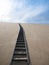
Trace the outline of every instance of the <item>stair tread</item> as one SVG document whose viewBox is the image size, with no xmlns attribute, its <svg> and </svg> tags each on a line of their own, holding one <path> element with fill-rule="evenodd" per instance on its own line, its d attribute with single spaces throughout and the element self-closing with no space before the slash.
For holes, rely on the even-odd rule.
<svg viewBox="0 0 49 65">
<path fill-rule="evenodd" d="M 25 44 L 17 43 L 16 46 L 18 45 L 22 45 L 23 46 L 24 45 L 25 47 Z"/>
<path fill-rule="evenodd" d="M 16 47 L 25 47 L 25 45 L 16 45 Z"/>
<path fill-rule="evenodd" d="M 14 55 L 13 58 L 24 58 L 28 56 L 24 54 L 23 55 L 19 54 L 21 55 L 16 54 L 18 55 Z"/>
<path fill-rule="evenodd" d="M 23 61 L 13 61 L 11 65 L 28 65 L 26 61 L 21 62 Z"/>
<path fill-rule="evenodd" d="M 14 49 L 22 49 L 22 50 L 27 48 L 17 48 L 17 47 Z"/>
<path fill-rule="evenodd" d="M 16 52 L 13 54 L 26 54 L 26 52 Z"/>
<path fill-rule="evenodd" d="M 27 60 L 27 58 L 13 58 L 13 60 Z"/>
<path fill-rule="evenodd" d="M 16 42 L 19 43 L 26 43 L 24 42 Z"/>
<path fill-rule="evenodd" d="M 27 48 L 24 46 L 16 46 L 16 48 Z"/>
</svg>

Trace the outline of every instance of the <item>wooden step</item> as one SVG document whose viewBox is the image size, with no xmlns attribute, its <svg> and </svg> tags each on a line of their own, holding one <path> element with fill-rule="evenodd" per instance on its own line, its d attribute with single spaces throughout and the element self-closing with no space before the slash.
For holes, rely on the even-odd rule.
<svg viewBox="0 0 49 65">
<path fill-rule="evenodd" d="M 14 54 L 20 54 L 18 55 L 23 54 L 28 54 L 25 52 L 14 52 Z"/>
<path fill-rule="evenodd" d="M 16 45 L 16 47 L 25 47 L 25 45 Z"/>
<path fill-rule="evenodd" d="M 20 43 L 26 43 L 24 42 L 18 42 L 15 44 Z"/>
<path fill-rule="evenodd" d="M 22 50 L 20 49 L 24 50 L 27 48 L 16 48 L 18 47 L 14 48 L 17 50 L 18 49 Z"/>
<path fill-rule="evenodd" d="M 13 58 L 24 58 L 28 56 L 24 54 L 17 55 L 19 54 L 15 55 L 14 54 Z"/>
<path fill-rule="evenodd" d="M 16 48 L 27 48 L 24 46 L 16 46 Z"/>
<path fill-rule="evenodd" d="M 26 45 L 23 43 L 17 43 L 16 46 L 19 45 Z"/>
<path fill-rule="evenodd" d="M 17 42 L 24 42 L 24 40 L 17 40 Z"/>
<path fill-rule="evenodd" d="M 21 60 L 20 61 L 22 60 L 23 61 L 28 59 L 26 58 L 13 58 L 13 60 L 17 61 Z"/>
</svg>

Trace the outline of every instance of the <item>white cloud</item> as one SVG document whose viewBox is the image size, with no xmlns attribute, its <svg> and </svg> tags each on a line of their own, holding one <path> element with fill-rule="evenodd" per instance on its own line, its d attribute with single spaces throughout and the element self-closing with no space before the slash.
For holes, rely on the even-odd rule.
<svg viewBox="0 0 49 65">
<path fill-rule="evenodd" d="M 44 7 L 40 6 L 37 6 L 36 8 L 32 10 L 32 8 L 25 8 L 17 12 L 16 11 L 13 17 L 12 15 L 13 19 L 12 18 L 13 22 L 15 20 L 17 22 L 24 22 L 22 23 L 26 22 L 26 19 L 30 17 L 31 18 L 36 16 L 41 13 L 45 10 Z"/>
<path fill-rule="evenodd" d="M 41 13 L 45 10 L 44 7 L 40 6 L 37 6 L 36 8 L 32 10 L 33 9 L 28 8 L 24 14 L 21 20 L 21 21 L 25 21 L 27 18 L 31 18 L 36 16 Z"/>
<path fill-rule="evenodd" d="M 10 1 L 11 0 L 0 0 L 0 21 L 8 21 L 10 19 L 9 16 L 11 9 L 11 5 L 12 5 Z"/>
<path fill-rule="evenodd" d="M 14 22 L 19 22 L 23 23 L 27 21 L 25 20 L 30 17 L 34 17 L 43 12 L 45 9 L 44 8 L 46 7 L 40 6 L 36 6 L 34 5 L 30 7 L 25 5 L 25 1 L 19 0 L 14 0 L 16 1 L 12 0 L 0 0 L 0 21 Z"/>
</svg>

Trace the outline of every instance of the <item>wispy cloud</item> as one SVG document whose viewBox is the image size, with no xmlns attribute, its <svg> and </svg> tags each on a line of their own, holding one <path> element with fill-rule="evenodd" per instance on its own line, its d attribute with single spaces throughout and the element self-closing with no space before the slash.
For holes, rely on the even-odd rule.
<svg viewBox="0 0 49 65">
<path fill-rule="evenodd" d="M 6 22 L 16 22 L 17 23 L 17 22 L 24 23 L 27 22 L 27 23 L 29 22 L 29 23 L 31 22 L 34 23 L 36 19 L 37 20 L 38 19 L 41 22 L 42 20 L 45 20 L 45 19 L 43 19 L 45 17 L 43 16 L 43 18 L 40 17 L 41 19 L 40 20 L 38 15 L 41 15 L 44 11 L 46 14 L 47 12 L 45 12 L 48 9 L 48 3 L 49 1 L 48 0 L 46 1 L 46 0 L 40 0 L 40 1 L 38 0 L 36 1 L 36 0 L 0 0 L 0 21 L 6 21 Z M 43 14 L 43 15 L 45 15 Z M 49 16 L 48 16 L 49 17 Z M 38 17 L 38 18 L 37 17 Z M 34 21 L 34 22 L 33 22 Z"/>
<path fill-rule="evenodd" d="M 8 21 L 10 19 L 9 16 L 11 10 L 12 2 L 11 4 L 10 0 L 0 0 L 0 21 Z"/>
</svg>

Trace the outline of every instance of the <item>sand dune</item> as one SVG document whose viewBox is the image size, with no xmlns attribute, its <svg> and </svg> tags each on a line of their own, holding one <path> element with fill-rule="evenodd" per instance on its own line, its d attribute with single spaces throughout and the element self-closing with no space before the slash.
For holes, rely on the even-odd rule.
<svg viewBox="0 0 49 65">
<path fill-rule="evenodd" d="M 30 56 L 31 61 L 32 65 L 49 65 L 49 25 L 37 24 L 22 24 L 23 27 L 25 31 L 28 44 Z"/>
<path fill-rule="evenodd" d="M 49 25 L 39 24 L 21 24 L 23 27 L 25 31 L 26 37 L 28 43 L 28 47 L 30 56 L 30 58 L 32 65 L 49 65 Z M 0 65 L 9 65 L 10 62 L 12 57 L 13 52 L 16 42 L 19 30 L 19 28 L 18 24 L 10 23 L 0 23 Z"/>
<path fill-rule="evenodd" d="M 11 23 L 13 24 L 9 23 L 0 23 L 0 65 L 9 65 L 9 64 L 11 60 L 14 49 L 16 42 L 19 30 L 19 28 L 18 24 L 15 24 Z"/>
</svg>

